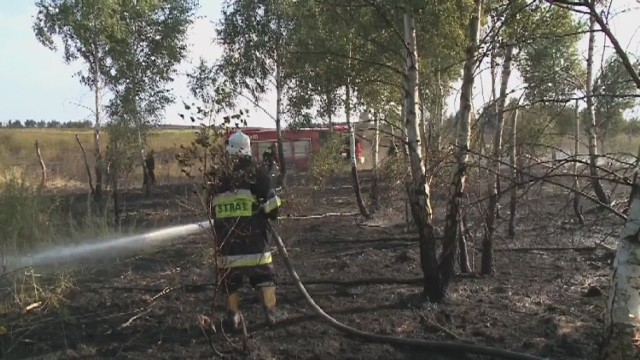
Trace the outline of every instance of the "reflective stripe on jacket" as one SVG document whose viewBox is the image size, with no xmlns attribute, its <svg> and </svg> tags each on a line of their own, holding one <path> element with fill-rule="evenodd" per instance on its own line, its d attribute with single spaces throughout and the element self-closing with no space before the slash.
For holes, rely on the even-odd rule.
<svg viewBox="0 0 640 360">
<path fill-rule="evenodd" d="M 263 265 L 267 265 L 272 263 L 272 255 L 270 251 L 265 253 L 257 254 L 231 255 L 218 257 L 218 267 L 223 268 L 233 268 L 242 267 Z"/>
<path fill-rule="evenodd" d="M 242 189 L 234 191 L 230 191 L 216 195 L 213 199 L 212 202 L 215 217 L 219 219 L 226 218 L 250 217 L 254 215 L 254 209 L 257 204 L 257 199 L 249 190 Z M 267 201 L 260 206 L 264 211 L 265 213 L 269 213 L 277 209 L 281 206 L 282 202 L 278 195 L 273 194 Z"/>
</svg>

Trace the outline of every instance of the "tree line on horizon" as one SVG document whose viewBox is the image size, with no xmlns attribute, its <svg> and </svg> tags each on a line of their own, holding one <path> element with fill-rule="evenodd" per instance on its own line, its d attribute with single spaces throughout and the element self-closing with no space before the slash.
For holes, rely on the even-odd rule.
<svg viewBox="0 0 640 360">
<path fill-rule="evenodd" d="M 0 128 L 14 128 L 12 129 L 21 128 L 63 128 L 86 129 L 91 129 L 94 125 L 91 120 L 74 120 L 63 122 L 54 119 L 50 120 L 43 120 L 27 119 L 23 121 L 19 119 L 11 119 L 0 123 Z"/>
</svg>

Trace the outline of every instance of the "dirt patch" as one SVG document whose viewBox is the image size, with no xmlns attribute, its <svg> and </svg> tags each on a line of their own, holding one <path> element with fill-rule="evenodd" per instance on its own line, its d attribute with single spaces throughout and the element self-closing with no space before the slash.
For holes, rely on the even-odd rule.
<svg viewBox="0 0 640 360">
<path fill-rule="evenodd" d="M 389 210 L 383 226 L 361 226 L 358 216 L 338 216 L 310 219 L 281 219 L 278 226 L 298 271 L 317 303 L 338 320 L 359 329 L 380 334 L 433 340 L 466 341 L 553 358 L 572 359 L 596 359 L 602 328 L 602 312 L 608 287 L 609 266 L 605 250 L 599 248 L 578 250 L 503 250 L 514 247 L 580 247 L 594 241 L 576 233 L 595 232 L 568 225 L 563 226 L 557 212 L 543 213 L 556 207 L 557 196 L 549 194 L 522 206 L 517 237 L 511 240 L 499 231 L 496 256 L 498 274 L 492 277 L 456 277 L 450 289 L 450 297 L 444 305 L 419 302 L 421 273 L 415 234 L 403 233 L 404 212 Z M 304 358 L 313 359 L 421 359 L 425 356 L 409 349 L 365 343 L 344 336 L 318 318 L 292 284 L 279 256 L 275 261 L 279 276 L 278 305 L 288 318 L 271 330 L 265 326 L 256 293 L 247 287 L 242 292 L 241 308 L 244 312 L 248 335 L 211 332 L 208 324 L 218 325 L 223 312 L 223 299 L 217 295 L 214 307 L 213 269 L 208 261 L 210 238 L 201 236 L 177 240 L 172 246 L 123 259 L 107 259 L 82 266 L 71 273 L 71 283 L 57 304 L 44 304 L 25 313 L 23 309 L 4 309 L 0 322 L 9 331 L 0 337 L 3 358 L 115 358 L 128 359 L 151 358 L 211 359 L 218 352 L 240 359 Z M 284 215 L 319 214 L 329 211 L 349 213 L 358 210 L 347 187 L 312 196 L 307 188 L 294 188 L 285 195 Z M 176 222 L 176 207 L 160 198 L 162 211 L 168 213 L 166 223 Z M 480 246 L 479 241 L 470 251 L 474 264 L 479 266 Z M 10 299 L 12 283 L 3 278 L 4 300 Z M 608 232 L 615 225 L 600 225 Z"/>
</svg>

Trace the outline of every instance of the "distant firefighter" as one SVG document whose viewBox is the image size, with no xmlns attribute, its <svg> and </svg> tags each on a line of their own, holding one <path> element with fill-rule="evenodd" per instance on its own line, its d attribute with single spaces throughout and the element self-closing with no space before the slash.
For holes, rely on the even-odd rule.
<svg viewBox="0 0 640 360">
<path fill-rule="evenodd" d="M 262 155 L 263 159 L 263 161 L 267 166 L 269 171 L 271 171 L 276 163 L 277 156 L 276 147 L 275 143 L 272 143 L 268 149 L 264 151 Z"/>
<path fill-rule="evenodd" d="M 145 166 L 147 171 L 144 175 L 143 187 L 144 186 L 155 185 L 156 181 L 155 174 L 155 167 L 154 150 L 150 150 L 148 154 L 145 159 Z"/>
</svg>

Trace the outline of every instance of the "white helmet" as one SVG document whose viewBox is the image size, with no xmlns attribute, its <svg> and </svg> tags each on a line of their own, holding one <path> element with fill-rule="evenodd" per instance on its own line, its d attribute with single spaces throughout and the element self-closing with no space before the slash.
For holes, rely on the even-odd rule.
<svg viewBox="0 0 640 360">
<path fill-rule="evenodd" d="M 245 134 L 241 131 L 237 131 L 229 137 L 228 142 L 226 149 L 227 153 L 231 155 L 252 156 L 250 143 L 250 138 Z"/>
</svg>

